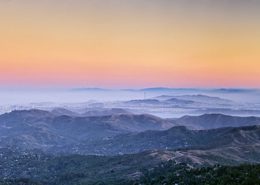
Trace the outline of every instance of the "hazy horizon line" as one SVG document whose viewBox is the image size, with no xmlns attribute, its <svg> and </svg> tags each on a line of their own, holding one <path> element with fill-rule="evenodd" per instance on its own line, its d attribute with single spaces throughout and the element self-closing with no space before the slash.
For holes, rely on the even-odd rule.
<svg viewBox="0 0 260 185">
<path fill-rule="evenodd" d="M 73 90 L 77 91 L 84 90 L 131 90 L 260 90 L 260 87 L 205 87 L 180 87 L 160 86 L 154 86 L 134 87 L 114 87 L 96 86 L 77 86 L 59 87 L 55 87 L 49 86 L 51 87 L 43 86 L 37 86 L 39 87 L 33 86 L 25 86 L 21 87 L 17 86 L 0 86 L 0 91 L 3 90 Z"/>
</svg>

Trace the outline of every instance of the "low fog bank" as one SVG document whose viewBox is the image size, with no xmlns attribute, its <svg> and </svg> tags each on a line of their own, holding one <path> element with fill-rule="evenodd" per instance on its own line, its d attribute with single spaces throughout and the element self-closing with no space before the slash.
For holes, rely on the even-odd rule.
<svg viewBox="0 0 260 185">
<path fill-rule="evenodd" d="M 208 113 L 219 113 L 240 116 L 260 116 L 260 90 L 254 89 L 181 89 L 158 88 L 136 89 L 108 89 L 85 88 L 81 89 L 43 89 L 3 90 L 5 89 L 0 90 L 0 113 L 9 112 L 13 110 L 30 109 L 34 108 L 48 110 L 59 107 L 78 112 L 104 110 L 102 109 L 121 108 L 137 114 L 141 114 L 145 113 L 154 115 L 165 118 L 175 118 L 187 115 L 198 115 Z M 162 100 L 158 97 L 163 96 L 167 97 L 172 101 Z M 184 98 L 195 98 L 195 102 L 188 101 Z M 207 101 L 202 102 L 197 98 L 208 98 Z M 179 99 L 181 96 L 181 102 Z"/>
</svg>

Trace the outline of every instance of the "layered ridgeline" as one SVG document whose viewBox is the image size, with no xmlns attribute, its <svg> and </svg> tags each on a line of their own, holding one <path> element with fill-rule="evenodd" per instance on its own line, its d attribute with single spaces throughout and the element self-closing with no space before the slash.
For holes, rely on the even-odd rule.
<svg viewBox="0 0 260 185">
<path fill-rule="evenodd" d="M 74 147 L 76 150 L 82 152 L 82 154 L 96 154 L 109 155 L 126 154 L 142 152 L 144 151 L 157 149 L 161 150 L 178 149 L 210 149 L 222 147 L 227 146 L 238 146 L 256 144 L 260 144 L 260 126 L 256 126 L 233 128 L 223 128 L 211 130 L 202 130 L 198 131 L 194 130 L 189 130 L 182 126 L 174 127 L 168 130 L 164 131 L 149 131 L 138 133 L 127 134 L 116 136 L 110 139 L 102 140 L 97 140 L 93 142 L 87 142 L 76 145 Z M 64 152 L 68 151 L 70 147 L 67 149 L 63 148 Z"/>
<path fill-rule="evenodd" d="M 129 113 L 127 114 L 115 114 L 103 116 L 73 116 L 71 112 L 65 116 L 66 111 L 63 110 L 64 116 L 57 112 L 52 112 L 37 110 L 28 110 L 24 111 L 14 111 L 0 116 L 0 147 L 17 148 L 24 150 L 38 149 L 52 153 L 66 153 L 114 155 L 115 154 L 134 153 L 154 149 L 165 149 L 192 148 L 196 147 L 205 148 L 230 144 L 235 141 L 249 142 L 257 142 L 259 134 L 259 127 L 256 126 L 240 128 L 224 128 L 212 130 L 206 130 L 207 129 L 232 126 L 237 127 L 255 125 L 260 124 L 260 118 L 254 117 L 236 117 L 217 114 L 204 115 L 195 117 L 189 116 L 183 117 L 179 119 L 163 119 L 147 114 L 137 115 Z M 200 128 L 205 130 L 192 130 L 186 128 Z"/>
<path fill-rule="evenodd" d="M 254 115 L 256 116 L 260 115 L 260 109 L 258 103 L 244 103 L 240 101 L 231 100 L 223 98 L 211 96 L 203 94 L 194 94 L 192 95 L 163 95 L 152 97 L 151 96 L 147 99 L 140 99 L 114 103 L 113 106 L 118 107 L 125 108 L 129 108 L 136 112 L 141 111 L 139 112 L 144 112 L 153 114 L 154 113 L 160 116 L 166 117 L 170 117 L 170 114 L 172 114 L 176 117 L 186 115 L 197 115 L 217 113 L 225 114 L 230 115 L 237 115 L 242 116 Z"/>
<path fill-rule="evenodd" d="M 23 149 L 37 149 L 46 150 L 52 148 L 85 142 L 101 139 L 106 139 L 120 134 L 136 132 L 140 132 L 148 130 L 161 130 L 168 129 L 174 125 L 169 121 L 158 118 L 151 115 L 116 114 L 104 116 L 78 117 L 67 115 L 58 115 L 51 112 L 38 110 L 26 110 L 24 111 L 14 111 L 0 116 L 0 135 L 1 133 L 0 144 L 1 147 L 17 147 Z"/>
<path fill-rule="evenodd" d="M 162 119 L 148 114 L 138 115 L 127 113 L 119 113 L 103 116 L 80 116 L 63 109 L 56 110 L 51 112 L 38 110 L 16 111 L 0 116 L 0 132 L 1 136 L 0 145 L 0 180 L 0 184 L 65 184 L 82 184 L 86 185 L 95 184 L 131 184 L 135 183 L 149 184 L 153 182 L 162 183 L 161 175 L 165 176 L 165 182 L 169 182 L 169 184 L 182 182 L 184 177 L 190 174 L 191 178 L 186 182 L 191 182 L 196 177 L 192 177 L 191 169 L 215 165 L 237 165 L 245 163 L 260 163 L 260 134 L 259 117 L 235 117 L 218 114 L 205 115 L 194 117 L 188 116 L 177 119 Z M 170 178 L 175 175 L 179 176 L 179 181 L 174 181 Z M 203 184 L 203 172 L 197 184 Z M 203 128 L 202 130 L 190 129 L 184 126 L 195 128 Z M 211 174 L 214 170 L 209 169 Z M 160 175 L 159 171 L 165 173 Z"/>
<path fill-rule="evenodd" d="M 223 99 L 218 97 L 215 97 L 199 94 L 195 95 L 183 95 L 179 96 L 165 95 L 158 96 L 151 99 L 131 100 L 132 101 L 123 102 L 130 105 L 176 105 L 182 106 L 181 105 L 185 106 L 186 105 L 200 105 L 198 104 L 205 105 L 212 105 L 216 106 L 220 105 L 225 106 L 230 106 L 235 104 L 236 103 L 232 101 L 227 99 Z"/>
<path fill-rule="evenodd" d="M 176 124 L 177 125 L 185 126 L 189 128 L 190 129 L 200 130 L 211 129 L 226 127 L 237 127 L 255 125 L 259 125 L 260 123 L 260 118 L 251 116 L 252 117 L 246 117 L 232 116 L 220 114 L 203 114 L 205 115 L 197 116 L 185 116 L 178 119 L 176 119 L 168 120 Z"/>
</svg>

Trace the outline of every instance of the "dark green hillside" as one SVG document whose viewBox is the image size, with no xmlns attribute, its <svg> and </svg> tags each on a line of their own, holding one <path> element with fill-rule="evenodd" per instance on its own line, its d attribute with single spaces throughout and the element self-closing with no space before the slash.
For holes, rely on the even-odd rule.
<svg viewBox="0 0 260 185">
<path fill-rule="evenodd" d="M 180 165 L 182 164 L 177 165 L 172 161 L 160 166 L 151 171 L 147 171 L 142 179 L 135 184 L 146 185 L 172 185 L 176 184 L 181 185 L 260 185 L 260 165 L 252 165 L 230 166 L 218 166 L 203 168 L 195 169 L 191 169 L 185 165 Z"/>
<path fill-rule="evenodd" d="M 9 185 L 74 185 L 123 185 L 140 184 L 149 185 L 158 184 L 158 185 L 166 183 L 172 185 L 173 180 L 178 183 L 183 182 L 188 182 L 185 184 L 203 184 L 205 179 L 212 178 L 211 182 L 215 182 L 218 177 L 225 179 L 225 174 L 220 174 L 222 167 L 214 168 L 204 168 L 211 167 L 218 164 L 225 165 L 240 165 L 244 163 L 254 163 L 256 164 L 260 162 L 259 153 L 259 145 L 255 146 L 233 147 L 222 148 L 211 150 L 188 150 L 166 151 L 147 151 L 142 153 L 126 155 L 112 156 L 84 156 L 80 155 L 58 156 L 51 156 L 37 151 L 31 152 L 26 152 L 12 151 L 8 149 L 0 149 L 0 179 L 2 179 L 2 184 Z M 246 174 L 242 174 L 247 170 L 241 171 L 234 171 L 244 178 L 252 178 Z M 227 174 L 233 175 L 233 166 Z M 251 169 L 253 175 L 255 170 L 259 170 L 259 167 Z M 255 180 L 255 175 L 251 177 Z M 220 172 L 214 172 L 219 169 Z"/>
</svg>

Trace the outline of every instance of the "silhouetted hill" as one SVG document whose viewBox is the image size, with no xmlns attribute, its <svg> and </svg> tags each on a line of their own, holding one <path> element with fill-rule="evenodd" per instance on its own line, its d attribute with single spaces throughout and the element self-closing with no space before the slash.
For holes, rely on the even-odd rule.
<svg viewBox="0 0 260 185">
<path fill-rule="evenodd" d="M 118 108 L 110 108 L 112 109 L 104 108 L 100 108 L 98 109 L 94 109 L 88 110 L 82 114 L 80 115 L 83 116 L 105 116 L 119 114 L 131 114 L 131 112 L 124 109 Z"/>
<path fill-rule="evenodd" d="M 119 114 L 104 116 L 82 117 L 74 117 L 66 115 L 58 116 L 54 113 L 38 110 L 29 110 L 25 111 L 15 111 L 0 116 L 0 147 L 18 147 L 22 149 L 30 149 L 37 148 L 45 150 L 59 146 L 70 145 L 80 143 L 84 141 L 90 141 L 100 139 L 104 139 L 115 136 L 119 134 L 135 132 L 140 132 L 148 130 L 160 130 L 167 129 L 173 126 L 172 122 L 150 115 Z"/>
<path fill-rule="evenodd" d="M 244 117 L 232 116 L 220 114 L 204 114 L 206 115 L 196 116 L 185 116 L 179 119 L 176 119 L 175 122 L 177 125 L 181 125 L 186 126 L 193 129 L 209 129 L 225 127 L 238 127 L 242 126 L 259 125 L 260 123 L 260 118 L 258 117 Z"/>
<path fill-rule="evenodd" d="M 142 99 L 138 100 L 131 100 L 123 103 L 125 103 L 129 105 L 137 105 L 146 104 L 151 105 L 156 104 L 160 104 L 162 103 L 158 100 L 154 99 Z"/>
<path fill-rule="evenodd" d="M 209 130 L 189 130 L 182 126 L 174 127 L 168 130 L 164 131 L 146 131 L 141 133 L 137 133 L 123 134 L 109 139 L 96 141 L 92 143 L 86 143 L 74 146 L 79 151 L 83 154 L 93 154 L 112 155 L 123 154 L 136 153 L 148 150 L 161 149 L 159 150 L 172 149 L 203 149 L 216 148 L 226 146 L 236 146 L 254 144 L 260 144 L 260 127 L 256 126 L 233 128 L 225 128 Z M 69 149 L 63 148 L 64 152 Z"/>
<path fill-rule="evenodd" d="M 190 100 L 184 100 L 175 98 L 171 98 L 166 100 L 165 99 L 164 103 L 179 104 L 185 104 L 183 105 L 187 104 L 191 104 L 195 102 Z"/>
<path fill-rule="evenodd" d="M 181 100 L 186 101 L 192 101 L 193 103 L 198 102 L 196 103 L 200 103 L 213 104 L 211 105 L 218 104 L 230 104 L 235 103 L 230 100 L 217 97 L 211 96 L 201 94 L 198 94 L 194 95 L 181 95 L 177 96 L 169 95 L 163 95 L 155 97 L 155 99 L 161 100 L 163 101 L 173 99 L 177 99 L 181 101 Z"/>
<path fill-rule="evenodd" d="M 51 113 L 56 115 L 57 116 L 61 116 L 65 115 L 70 116 L 79 116 L 81 115 L 77 113 L 64 108 L 54 108 L 51 112 Z"/>
</svg>

